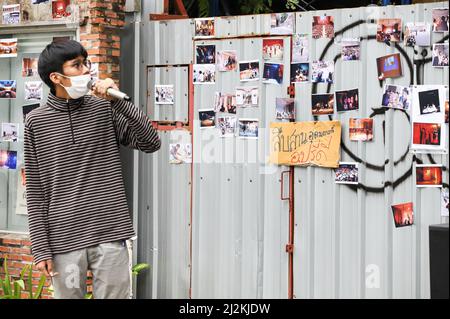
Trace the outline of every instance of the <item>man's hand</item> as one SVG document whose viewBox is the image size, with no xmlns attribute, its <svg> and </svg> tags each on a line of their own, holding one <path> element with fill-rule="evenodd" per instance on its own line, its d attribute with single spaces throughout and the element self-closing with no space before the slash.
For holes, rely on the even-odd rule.
<svg viewBox="0 0 450 319">
<path fill-rule="evenodd" d="M 36 268 L 40 271 L 44 273 L 46 277 L 52 277 L 55 275 L 57 275 L 57 273 L 53 273 L 53 260 L 51 259 L 47 260 L 46 260 L 39 262 L 40 263 L 36 264 Z"/>
<path fill-rule="evenodd" d="M 112 96 L 107 95 L 107 91 L 110 87 L 114 89 L 119 90 L 119 89 L 112 79 L 108 78 L 107 79 L 101 80 L 97 80 L 94 84 L 92 88 L 92 91 L 95 96 L 106 99 L 111 101 L 115 99 L 116 98 L 110 97 Z"/>
</svg>

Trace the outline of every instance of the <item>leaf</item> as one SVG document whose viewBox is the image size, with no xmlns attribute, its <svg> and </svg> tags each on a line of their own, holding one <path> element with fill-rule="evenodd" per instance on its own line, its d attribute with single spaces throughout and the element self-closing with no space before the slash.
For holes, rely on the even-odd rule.
<svg viewBox="0 0 450 319">
<path fill-rule="evenodd" d="M 93 297 L 92 293 L 87 293 L 86 295 L 85 293 L 84 299 L 93 299 Z"/>
<path fill-rule="evenodd" d="M 7 263 L 7 257 L 5 254 L 4 263 L 4 268 L 5 276 L 4 283 L 3 287 L 5 295 L 11 295 L 11 285 L 8 268 Z"/>
<path fill-rule="evenodd" d="M 29 267 L 28 272 L 28 279 L 27 277 L 28 283 L 29 299 L 32 299 L 33 297 L 33 293 L 32 288 L 33 290 L 32 281 L 32 267 Z"/>
<path fill-rule="evenodd" d="M 132 267 L 132 271 L 133 275 L 138 275 L 141 271 L 150 267 L 149 264 L 145 263 L 141 263 L 137 264 Z"/>
<path fill-rule="evenodd" d="M 197 0 L 198 4 L 199 16 L 202 17 L 208 17 L 209 15 L 209 0 Z"/>
<path fill-rule="evenodd" d="M 24 290 L 24 281 L 22 280 L 15 280 L 13 286 L 14 284 L 14 299 L 20 299 L 21 297 L 21 292 L 23 288 Z"/>
<path fill-rule="evenodd" d="M 44 284 L 45 284 L 46 278 L 44 275 L 41 275 L 40 279 L 35 295 L 34 294 L 33 299 L 39 299 L 40 296 L 42 292 Z"/>
</svg>

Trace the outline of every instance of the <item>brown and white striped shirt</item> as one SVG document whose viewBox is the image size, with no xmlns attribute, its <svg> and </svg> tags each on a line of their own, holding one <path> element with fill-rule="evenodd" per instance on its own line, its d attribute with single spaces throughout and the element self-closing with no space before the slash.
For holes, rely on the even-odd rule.
<svg viewBox="0 0 450 319">
<path fill-rule="evenodd" d="M 148 117 L 131 103 L 119 100 L 112 102 L 90 95 L 74 100 L 61 99 L 50 93 L 46 104 L 34 110 L 27 115 L 25 125 L 24 148 L 28 218 L 32 249 L 35 263 L 52 258 L 54 254 L 64 253 L 106 242 L 130 238 L 135 235 L 127 205 L 119 155 L 120 144 L 149 153 L 157 151 L 160 147 L 160 140 Z"/>
</svg>

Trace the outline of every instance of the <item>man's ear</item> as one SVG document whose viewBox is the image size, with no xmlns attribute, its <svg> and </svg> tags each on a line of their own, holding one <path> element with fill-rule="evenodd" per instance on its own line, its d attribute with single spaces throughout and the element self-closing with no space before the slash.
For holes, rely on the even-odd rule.
<svg viewBox="0 0 450 319">
<path fill-rule="evenodd" d="M 52 72 L 49 76 L 50 80 L 56 85 L 61 84 L 62 77 L 57 73 L 56 72 Z"/>
</svg>

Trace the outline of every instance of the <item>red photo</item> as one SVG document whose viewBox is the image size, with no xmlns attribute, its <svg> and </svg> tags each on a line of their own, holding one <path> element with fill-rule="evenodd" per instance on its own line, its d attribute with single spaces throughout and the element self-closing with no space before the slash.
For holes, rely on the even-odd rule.
<svg viewBox="0 0 450 319">
<path fill-rule="evenodd" d="M 441 135 L 441 125 L 436 123 L 413 123 L 413 144 L 430 145 L 440 145 Z"/>
<path fill-rule="evenodd" d="M 416 187 L 442 187 L 442 165 L 430 165 L 424 164 L 426 165 L 416 165 Z"/>
<path fill-rule="evenodd" d="M 409 203 L 398 204 L 396 205 L 392 205 L 392 207 L 394 218 L 394 222 L 396 227 L 400 227 L 409 226 L 413 225 L 414 221 L 413 207 L 413 203 L 409 201 Z"/>
<path fill-rule="evenodd" d="M 52 15 L 54 19 L 65 18 L 69 16 L 70 16 L 70 12 L 67 11 L 67 8 L 70 4 L 70 0 L 57 0 L 52 2 Z"/>
</svg>

